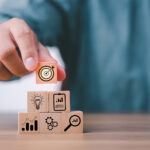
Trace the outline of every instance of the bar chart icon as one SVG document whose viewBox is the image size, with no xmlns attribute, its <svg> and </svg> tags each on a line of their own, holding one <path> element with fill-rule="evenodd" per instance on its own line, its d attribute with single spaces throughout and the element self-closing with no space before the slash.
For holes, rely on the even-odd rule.
<svg viewBox="0 0 150 150">
<path fill-rule="evenodd" d="M 24 123 L 24 128 L 23 126 L 22 131 L 28 131 L 26 132 L 31 131 L 29 132 L 34 131 L 38 131 L 38 120 L 34 119 L 32 120 L 26 119 L 26 121 Z"/>
</svg>

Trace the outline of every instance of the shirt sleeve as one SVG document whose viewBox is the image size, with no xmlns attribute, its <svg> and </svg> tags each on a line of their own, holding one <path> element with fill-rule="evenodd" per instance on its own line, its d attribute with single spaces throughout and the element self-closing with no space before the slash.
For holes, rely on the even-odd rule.
<svg viewBox="0 0 150 150">
<path fill-rule="evenodd" d="M 54 5 L 53 1 L 49 0 L 16 0 L 14 1 L 10 0 L 6 0 L 1 4 L 0 9 L 0 23 L 2 23 L 10 19 L 16 17 L 25 20 L 28 24 L 33 30 L 36 34 L 39 40 L 45 45 L 52 45 L 59 46 L 60 43 L 62 43 L 64 34 L 65 32 L 64 28 L 65 24 L 65 20 L 63 16 L 64 16 L 58 8 Z"/>
</svg>

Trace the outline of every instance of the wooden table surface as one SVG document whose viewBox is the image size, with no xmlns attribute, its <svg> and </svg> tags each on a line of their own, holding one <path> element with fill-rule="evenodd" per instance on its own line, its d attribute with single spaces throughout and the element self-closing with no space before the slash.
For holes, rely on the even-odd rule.
<svg viewBox="0 0 150 150">
<path fill-rule="evenodd" d="M 27 149 L 36 150 L 57 150 L 55 149 L 64 150 L 80 150 L 78 149 L 87 150 L 91 149 L 108 150 L 126 150 L 124 149 L 131 150 L 146 150 L 144 149 L 150 150 L 150 115 L 146 114 L 84 114 L 84 134 L 69 134 L 71 135 L 63 134 L 50 134 L 22 135 L 18 135 L 17 130 L 17 114 L 13 113 L 8 114 L 2 113 L 0 115 L 0 150 L 23 150 Z"/>
</svg>

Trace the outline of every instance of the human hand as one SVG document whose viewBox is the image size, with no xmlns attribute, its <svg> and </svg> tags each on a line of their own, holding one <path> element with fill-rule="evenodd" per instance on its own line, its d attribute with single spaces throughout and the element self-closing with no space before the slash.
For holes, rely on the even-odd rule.
<svg viewBox="0 0 150 150">
<path fill-rule="evenodd" d="M 35 70 L 37 66 L 39 61 L 57 62 L 56 61 L 50 54 L 49 55 L 48 49 L 43 46 L 37 39 L 35 34 L 34 33 L 30 28 L 25 21 L 22 20 L 17 18 L 13 18 L 2 24 L 0 24 L 0 80 L 7 80 L 11 79 L 14 75 L 20 77 L 25 75 Z M 57 68 L 58 75 L 57 80 L 60 81 L 65 79 L 66 75 L 64 70 L 58 65 L 58 70 Z"/>
</svg>

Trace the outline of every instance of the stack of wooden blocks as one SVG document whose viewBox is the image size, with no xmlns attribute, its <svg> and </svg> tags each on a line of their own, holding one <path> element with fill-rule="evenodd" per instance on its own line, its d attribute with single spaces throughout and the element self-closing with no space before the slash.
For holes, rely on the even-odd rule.
<svg viewBox="0 0 150 150">
<path fill-rule="evenodd" d="M 83 131 L 83 112 L 79 111 L 71 111 L 70 113 L 70 92 L 68 91 L 57 91 L 53 92 L 47 91 L 31 91 L 27 93 L 27 112 L 19 112 L 18 117 L 18 129 L 19 133 L 23 134 L 24 133 L 82 133 Z M 44 62 L 39 64 L 39 66 L 36 71 L 36 83 L 39 84 L 52 83 L 56 83 L 57 81 L 57 63 L 52 63 Z"/>
</svg>

